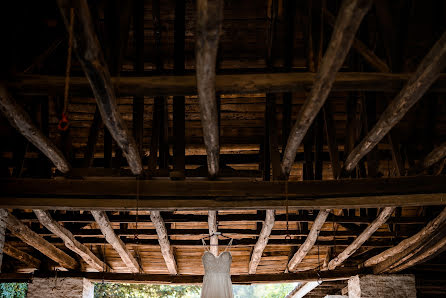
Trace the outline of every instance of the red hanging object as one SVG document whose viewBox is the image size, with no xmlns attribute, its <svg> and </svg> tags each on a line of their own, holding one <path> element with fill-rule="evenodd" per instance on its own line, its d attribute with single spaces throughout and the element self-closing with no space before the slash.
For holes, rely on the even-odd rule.
<svg viewBox="0 0 446 298">
<path fill-rule="evenodd" d="M 67 117 L 65 113 L 62 113 L 62 116 L 58 124 L 58 129 L 61 131 L 65 131 L 67 130 L 69 126 L 69 122 Z"/>
</svg>

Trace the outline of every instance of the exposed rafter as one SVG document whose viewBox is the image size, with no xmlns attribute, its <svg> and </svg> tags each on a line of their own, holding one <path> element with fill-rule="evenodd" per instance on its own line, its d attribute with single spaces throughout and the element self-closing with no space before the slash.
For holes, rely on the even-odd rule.
<svg viewBox="0 0 446 298">
<path fill-rule="evenodd" d="M 161 250 L 164 259 L 169 273 L 174 275 L 178 273 L 177 265 L 169 240 L 166 227 L 162 218 L 159 211 L 151 211 L 150 214 L 151 220 L 155 227 L 158 236 L 158 240 Z"/>
<path fill-rule="evenodd" d="M 255 274 L 258 266 L 261 260 L 262 255 L 265 248 L 268 243 L 269 238 L 273 227 L 275 222 L 275 210 L 267 210 L 265 220 L 262 227 L 260 234 L 254 247 L 251 256 L 248 269 L 248 274 Z"/>
<path fill-rule="evenodd" d="M 22 262 L 31 268 L 39 269 L 41 262 L 40 260 L 22 251 L 7 243 L 6 242 L 3 250 L 3 254 L 4 253 Z"/>
<path fill-rule="evenodd" d="M 218 174 L 219 168 L 219 153 L 220 149 L 219 142 L 219 134 L 217 104 L 215 93 L 216 60 L 223 17 L 223 10 L 224 0 L 197 0 L 197 19 L 196 42 L 196 70 L 198 95 L 200 106 L 204 142 L 206 146 L 208 162 L 208 169 L 210 177 L 214 177 Z"/>
<path fill-rule="evenodd" d="M 94 269 L 99 272 L 105 270 L 103 269 L 108 267 L 97 257 L 87 247 L 76 240 L 72 233 L 57 222 L 52 218 L 48 211 L 36 209 L 34 212 L 42 225 L 44 226 L 54 234 L 59 237 L 64 241 L 65 246 L 71 250 L 76 253 L 88 264 Z"/>
<path fill-rule="evenodd" d="M 109 70 L 106 64 L 102 50 L 95 32 L 89 8 L 86 0 L 78 1 L 76 6 L 72 7 L 71 1 L 67 0 L 58 0 L 58 4 L 66 26 L 67 30 L 70 30 L 70 8 L 74 8 L 75 18 L 73 29 L 73 37 L 74 49 L 81 65 L 90 84 L 97 102 L 100 113 L 105 124 L 113 137 L 123 152 L 133 173 L 139 175 L 142 171 L 142 164 L 140 154 L 137 146 L 131 134 L 129 133 L 123 120 L 119 113 L 114 90 Z"/>
<path fill-rule="evenodd" d="M 219 255 L 218 240 L 218 235 L 216 235 L 217 230 L 218 232 L 217 221 L 217 211 L 213 211 L 211 210 L 209 211 L 208 212 L 208 224 L 210 239 L 210 252 L 217 256 Z"/>
<path fill-rule="evenodd" d="M 446 157 L 446 141 L 431 151 L 424 159 L 419 166 L 424 169 L 431 167 L 433 165 Z"/>
<path fill-rule="evenodd" d="M 369 0 L 344 0 L 335 23 L 331 39 L 326 52 L 323 58 L 310 93 L 303 106 L 300 110 L 289 137 L 282 161 L 282 170 L 285 177 L 289 175 L 297 153 L 298 148 L 312 123 L 324 104 L 332 88 L 337 73 L 343 64 L 351 46 L 357 30 L 363 18 L 368 11 L 373 1 Z"/>
<path fill-rule="evenodd" d="M 436 80 L 446 65 L 446 31 L 422 61 L 415 72 L 400 92 L 382 114 L 379 120 L 362 141 L 349 154 L 344 164 L 344 170 L 348 172 L 352 171 L 360 160 L 377 145 L 382 138 L 400 121 L 409 110 L 425 93 Z"/>
<path fill-rule="evenodd" d="M 107 241 L 117 252 L 126 266 L 134 273 L 140 273 L 140 266 L 137 261 L 130 252 L 127 248 L 123 242 L 115 233 L 109 221 L 106 213 L 102 211 L 91 211 L 92 214 L 100 228 L 104 236 Z"/>
</svg>

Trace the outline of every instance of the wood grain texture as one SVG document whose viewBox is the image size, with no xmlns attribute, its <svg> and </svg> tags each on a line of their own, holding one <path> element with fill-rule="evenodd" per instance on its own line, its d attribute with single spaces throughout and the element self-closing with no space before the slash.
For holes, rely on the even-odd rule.
<svg viewBox="0 0 446 298">
<path fill-rule="evenodd" d="M 213 235 L 218 231 L 217 222 L 217 211 L 211 211 L 208 211 L 208 223 L 210 239 L 210 252 L 217 256 L 219 255 L 218 239 L 218 235 Z"/>
<path fill-rule="evenodd" d="M 275 210 L 266 210 L 266 217 L 264 222 L 259 236 L 253 250 L 249 264 L 248 270 L 249 274 L 255 274 L 258 266 L 261 260 L 262 255 L 265 248 L 267 246 L 270 235 L 275 222 Z"/>
<path fill-rule="evenodd" d="M 34 257 L 29 254 L 22 251 L 7 243 L 6 243 L 2 252 L 20 261 L 31 268 L 39 269 L 41 262 L 40 260 Z"/>
<path fill-rule="evenodd" d="M 426 168 L 428 168 L 441 160 L 446 157 L 446 142 L 445 142 L 435 148 L 425 157 L 421 163 L 421 167 L 425 169 Z"/>
<path fill-rule="evenodd" d="M 178 274 L 177 265 L 169 239 L 165 224 L 161 216 L 159 211 L 150 211 L 150 215 L 152 222 L 155 227 L 158 236 L 158 240 L 164 260 L 168 269 L 169 273 L 174 275 Z"/>
<path fill-rule="evenodd" d="M 2 263 L 3 259 L 3 256 L 5 243 L 6 229 L 7 225 L 8 211 L 4 209 L 0 209 L 0 270 L 1 268 Z M 1 273 L 1 269 L 0 271 Z"/>
</svg>

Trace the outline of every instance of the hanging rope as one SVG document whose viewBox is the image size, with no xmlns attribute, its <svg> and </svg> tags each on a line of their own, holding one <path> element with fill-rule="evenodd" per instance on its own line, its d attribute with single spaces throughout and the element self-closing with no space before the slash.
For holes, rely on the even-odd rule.
<svg viewBox="0 0 446 298">
<path fill-rule="evenodd" d="M 73 38 L 74 11 L 74 8 L 70 8 L 70 20 L 69 31 L 68 50 L 66 67 L 65 80 L 64 96 L 63 111 L 58 125 L 58 129 L 62 131 L 66 131 L 69 127 L 69 123 L 67 115 L 68 104 L 69 90 L 70 80 L 71 60 L 72 56 Z"/>
</svg>

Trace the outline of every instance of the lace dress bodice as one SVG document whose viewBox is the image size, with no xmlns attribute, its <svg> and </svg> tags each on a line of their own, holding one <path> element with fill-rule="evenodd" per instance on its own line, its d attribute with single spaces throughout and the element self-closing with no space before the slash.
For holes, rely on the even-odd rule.
<svg viewBox="0 0 446 298">
<path fill-rule="evenodd" d="M 223 252 L 217 257 L 207 251 L 203 254 L 202 260 L 205 271 L 205 275 L 203 280 L 203 284 L 201 296 L 203 298 L 233 298 L 232 287 L 232 283 L 230 277 L 230 269 L 232 261 L 232 257 L 230 252 Z"/>
</svg>

